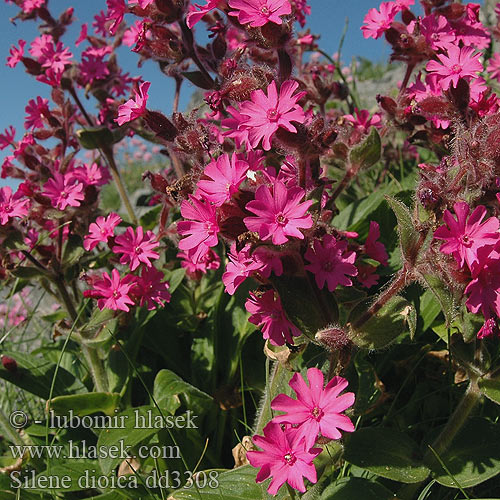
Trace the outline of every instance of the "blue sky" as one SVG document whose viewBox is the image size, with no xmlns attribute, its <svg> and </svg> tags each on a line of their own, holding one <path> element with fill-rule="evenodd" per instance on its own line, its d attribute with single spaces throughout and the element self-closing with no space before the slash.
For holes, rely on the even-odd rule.
<svg viewBox="0 0 500 500">
<path fill-rule="evenodd" d="M 388 46 L 383 40 L 364 40 L 360 30 L 365 13 L 372 7 L 377 7 L 380 2 L 371 0 L 310 0 L 312 11 L 308 25 L 313 33 L 321 34 L 320 47 L 331 55 L 337 50 L 346 19 L 349 18 L 349 26 L 343 49 L 343 60 L 349 62 L 353 56 L 362 56 L 379 62 L 387 59 L 389 53 Z M 5 61 L 11 45 L 21 38 L 31 42 L 38 34 L 35 23 L 31 21 L 13 24 L 8 20 L 17 14 L 18 7 L 1 2 L 0 9 L 0 81 L 1 98 L 0 131 L 12 124 L 18 131 L 18 137 L 23 129 L 24 109 L 29 99 L 37 96 L 48 97 L 50 90 L 48 86 L 40 83 L 25 73 L 22 64 L 13 69 L 6 66 Z M 172 105 L 173 86 L 169 79 L 161 74 L 155 64 L 149 61 L 141 68 L 136 68 L 137 55 L 124 48 L 119 53 L 119 60 L 123 67 L 133 75 L 142 75 L 144 79 L 152 82 L 149 104 L 151 108 L 170 113 Z M 63 41 L 73 49 L 82 22 L 92 22 L 93 15 L 100 9 L 105 9 L 105 0 L 50 0 L 51 12 L 57 16 L 70 5 L 74 5 L 77 21 L 65 35 Z M 181 96 L 181 110 L 186 104 L 193 87 L 187 83 Z M 7 150 L 0 152 L 0 161 L 5 157 Z M 5 184 L 6 180 L 0 179 L 0 185 Z M 198 29 L 204 29 L 201 22 Z M 128 20 L 134 19 L 130 14 Z"/>
</svg>

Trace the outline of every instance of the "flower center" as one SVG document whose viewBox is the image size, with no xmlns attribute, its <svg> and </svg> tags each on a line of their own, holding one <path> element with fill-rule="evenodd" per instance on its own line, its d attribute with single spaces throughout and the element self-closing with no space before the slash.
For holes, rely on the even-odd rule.
<svg viewBox="0 0 500 500">
<path fill-rule="evenodd" d="M 472 245 L 472 241 L 467 234 L 463 234 L 460 239 L 462 244 L 467 247 L 469 247 Z"/>
<path fill-rule="evenodd" d="M 330 261 L 326 261 L 328 262 L 324 262 L 322 266 L 323 270 L 327 272 L 331 272 L 333 269 L 333 263 Z"/>
<path fill-rule="evenodd" d="M 264 5 L 260 9 L 260 11 L 262 14 L 267 16 L 270 13 L 268 7 Z"/>
<path fill-rule="evenodd" d="M 278 113 L 277 109 L 274 108 L 267 111 L 267 118 L 271 121 L 276 121 L 278 118 Z"/>
<path fill-rule="evenodd" d="M 211 222 L 206 222 L 205 224 L 205 228 L 208 233 L 212 235 L 212 234 L 216 233 L 216 229 L 214 224 Z"/>
<path fill-rule="evenodd" d="M 458 74 L 462 71 L 462 67 L 458 64 L 454 64 L 451 69 L 454 74 Z"/>
<path fill-rule="evenodd" d="M 288 220 L 282 213 L 278 213 L 280 214 L 277 214 L 275 219 L 277 224 L 281 226 L 285 226 L 288 222 Z"/>
<path fill-rule="evenodd" d="M 119 291 L 115 290 L 113 292 L 113 297 L 116 298 L 118 297 L 118 292 Z"/>
<path fill-rule="evenodd" d="M 315 420 L 320 421 L 323 415 L 324 415 L 323 411 L 319 407 L 315 406 L 311 412 L 311 414 Z"/>
<path fill-rule="evenodd" d="M 290 451 L 288 451 L 283 457 L 287 464 L 291 466 L 292 465 L 296 462 L 296 458 L 294 454 Z"/>
<path fill-rule="evenodd" d="M 63 198 L 67 198 L 68 194 L 64 191 L 63 190 L 60 194 L 60 197 Z"/>
</svg>

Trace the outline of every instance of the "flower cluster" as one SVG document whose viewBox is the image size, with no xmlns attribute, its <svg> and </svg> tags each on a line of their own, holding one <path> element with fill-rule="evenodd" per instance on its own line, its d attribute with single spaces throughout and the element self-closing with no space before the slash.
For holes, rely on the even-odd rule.
<svg viewBox="0 0 500 500">
<path fill-rule="evenodd" d="M 288 384 L 296 394 L 297 400 L 280 393 L 271 403 L 271 409 L 285 413 L 273 418 L 263 430 L 265 436 L 254 436 L 253 441 L 262 451 L 247 451 L 247 457 L 253 467 L 261 467 L 256 480 L 260 482 L 272 477 L 267 491 L 274 496 L 285 482 L 298 491 L 306 492 L 303 477 L 314 483 L 318 480 L 313 462 L 314 458 L 323 450 L 314 446 L 319 437 L 336 440 L 342 437 L 340 430 L 353 433 L 354 427 L 351 421 L 343 412 L 354 404 L 354 393 L 340 393 L 346 389 L 348 381 L 341 377 L 334 377 L 324 386 L 324 375 L 318 368 L 309 368 L 307 372 L 308 386 L 300 374 L 295 373 Z"/>
</svg>

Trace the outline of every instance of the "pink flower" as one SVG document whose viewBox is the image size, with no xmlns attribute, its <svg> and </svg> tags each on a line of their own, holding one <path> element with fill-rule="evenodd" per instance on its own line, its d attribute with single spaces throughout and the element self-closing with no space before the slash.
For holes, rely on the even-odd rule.
<svg viewBox="0 0 500 500">
<path fill-rule="evenodd" d="M 283 24 L 280 16 L 291 14 L 291 6 L 288 0 L 228 0 L 229 7 L 235 10 L 229 12 L 229 15 L 237 17 L 240 24 L 250 24 L 251 27 L 259 27 L 271 22 L 279 25 Z"/>
<path fill-rule="evenodd" d="M 51 205 L 60 210 L 64 210 L 68 206 L 76 207 L 80 206 L 80 202 L 84 199 L 83 186 L 81 183 L 75 182 L 71 174 L 62 174 L 54 170 L 53 174 L 53 178 L 49 179 L 45 184 L 43 194 L 51 199 Z"/>
<path fill-rule="evenodd" d="M 145 9 L 155 1 L 156 0 L 128 0 L 128 4 L 131 6 L 140 5 L 138 6 L 142 9 Z"/>
<path fill-rule="evenodd" d="M 376 267 L 366 264 L 367 265 L 362 264 L 358 264 L 357 267 L 358 271 L 357 280 L 362 286 L 366 288 L 370 288 L 375 285 L 376 285 L 380 276 L 375 273 Z"/>
<path fill-rule="evenodd" d="M 271 402 L 271 409 L 278 411 L 285 412 L 285 414 L 274 417 L 273 421 L 279 424 L 287 423 L 298 427 L 299 434 L 305 437 L 307 446 L 313 447 L 319 434 L 324 437 L 337 440 L 343 437 L 339 429 L 349 432 L 354 432 L 354 426 L 349 418 L 341 413 L 353 405 L 355 397 L 353 393 L 346 393 L 340 396 L 338 395 L 347 387 L 348 383 L 346 379 L 337 376 L 332 378 L 324 388 L 324 375 L 318 368 L 309 368 L 307 372 L 308 386 L 299 373 L 295 373 L 288 384 L 296 392 L 297 399 L 293 399 L 285 394 L 280 394 Z"/>
<path fill-rule="evenodd" d="M 317 481 L 316 469 L 313 464 L 313 460 L 322 450 L 318 448 L 308 448 L 304 438 L 294 429 L 283 430 L 279 424 L 271 421 L 263 430 L 264 436 L 254 436 L 252 441 L 264 451 L 247 451 L 247 458 L 252 466 L 261 468 L 256 478 L 256 482 L 261 482 L 268 478 L 273 477 L 267 490 L 269 494 L 275 495 L 286 481 L 292 488 L 305 493 L 304 477 L 313 483 Z"/>
<path fill-rule="evenodd" d="M 43 128 L 44 126 L 43 117 L 49 115 L 48 100 L 37 96 L 36 100 L 31 99 L 25 109 L 27 116 L 25 120 L 25 129 L 34 128 Z"/>
<path fill-rule="evenodd" d="M 293 133 L 298 131 L 291 122 L 303 123 L 305 120 L 305 115 L 303 109 L 296 103 L 305 95 L 304 91 L 292 96 L 299 86 L 297 82 L 290 80 L 285 81 L 281 86 L 278 98 L 275 80 L 273 80 L 267 89 L 267 95 L 260 89 L 253 91 L 251 95 L 251 101 L 246 101 L 241 104 L 240 109 L 241 115 L 246 119 L 240 123 L 240 128 L 248 129 L 248 136 L 252 147 L 257 147 L 262 138 L 263 142 L 263 149 L 267 151 L 271 149 L 271 138 L 280 126 Z"/>
<path fill-rule="evenodd" d="M 62 73 L 64 70 L 66 65 L 71 63 L 71 60 L 73 56 L 68 47 L 64 47 L 63 42 L 57 42 L 57 44 L 52 43 L 48 44 L 42 48 L 42 55 L 39 61 L 43 67 L 50 68 L 56 73 Z"/>
<path fill-rule="evenodd" d="M 378 39 L 391 25 L 395 17 L 399 10 L 398 6 L 392 2 L 384 2 L 380 4 L 380 12 L 375 7 L 369 10 L 364 19 L 364 24 L 361 28 L 364 38 L 370 38 Z"/>
<path fill-rule="evenodd" d="M 484 323 L 480 330 L 478 331 L 477 336 L 478 339 L 489 338 L 499 334 L 499 330 L 496 323 L 496 322 L 494 318 L 490 318 L 484 321 Z"/>
<path fill-rule="evenodd" d="M 79 67 L 81 82 L 82 85 L 86 85 L 100 79 L 105 79 L 109 74 L 109 70 L 106 63 L 103 59 L 104 55 L 95 55 L 86 50 L 82 55 L 82 61 Z"/>
<path fill-rule="evenodd" d="M 28 14 L 32 13 L 35 9 L 42 7 L 45 3 L 45 0 L 24 0 L 22 7 L 24 13 Z"/>
<path fill-rule="evenodd" d="M 207 0 L 207 3 L 203 6 L 199 4 L 195 4 L 190 6 L 190 10 L 186 18 L 187 25 L 190 29 L 196 24 L 209 12 L 216 8 L 220 2 L 220 0 Z"/>
<path fill-rule="evenodd" d="M 481 247 L 488 246 L 494 246 L 499 240 L 499 220 L 495 217 L 490 217 L 484 223 L 482 221 L 486 215 L 486 208 L 483 206 L 478 206 L 469 217 L 470 207 L 466 202 L 458 202 L 453 206 L 458 219 L 455 219 L 449 210 L 445 210 L 443 217 L 446 224 L 438 228 L 434 233 L 434 237 L 446 241 L 440 246 L 440 251 L 445 254 L 452 254 L 461 268 L 465 261 L 472 270 L 473 265 L 478 263 L 478 251 Z"/>
<path fill-rule="evenodd" d="M 262 264 L 255 259 L 250 253 L 250 246 L 246 244 L 243 249 L 238 252 L 236 249 L 236 243 L 233 243 L 228 255 L 229 261 L 226 267 L 226 271 L 222 276 L 222 280 L 225 286 L 225 290 L 229 295 L 233 295 L 239 286 L 254 272 L 258 270 L 262 267 Z"/>
<path fill-rule="evenodd" d="M 146 306 L 148 310 L 154 310 L 158 306 L 163 306 L 170 301 L 171 295 L 168 291 L 170 283 L 162 281 L 165 277 L 164 273 L 158 270 L 154 267 L 142 268 L 141 275 L 137 279 L 134 287 L 132 291 L 135 296 L 139 297 L 139 306 Z"/>
<path fill-rule="evenodd" d="M 145 21 L 143 20 L 137 20 L 134 24 L 129 27 L 125 32 L 122 40 L 123 44 L 130 47 L 136 44 L 143 33 L 144 29 Z"/>
<path fill-rule="evenodd" d="M 249 129 L 245 128 L 247 117 L 242 116 L 240 112 L 235 108 L 229 105 L 225 110 L 230 114 L 230 118 L 225 118 L 221 120 L 221 127 L 229 129 L 222 132 L 222 136 L 219 140 L 220 144 L 224 142 L 224 137 L 234 138 L 236 147 L 239 148 L 243 145 L 248 151 L 252 147 L 249 140 Z"/>
<path fill-rule="evenodd" d="M 0 188 L 0 225 L 6 225 L 11 218 L 17 217 L 21 218 L 27 215 L 29 211 L 29 200 L 20 198 L 22 196 L 19 192 L 13 195 L 12 190 L 10 186 L 5 186 Z"/>
<path fill-rule="evenodd" d="M 369 233 L 365 243 L 365 252 L 367 256 L 377 261 L 381 264 L 387 267 L 388 261 L 388 255 L 384 246 L 382 243 L 377 241 L 380 236 L 380 228 L 378 223 L 372 220 L 370 223 Z"/>
<path fill-rule="evenodd" d="M 247 171 L 249 167 L 248 163 L 238 159 L 234 152 L 231 158 L 226 154 L 221 155 L 217 160 L 212 160 L 205 168 L 204 173 L 204 177 L 208 177 L 208 179 L 202 178 L 197 184 L 199 190 L 202 196 L 217 206 L 221 205 L 225 202 L 230 200 L 233 195 L 238 192 L 240 184 L 245 180 Z"/>
<path fill-rule="evenodd" d="M 442 54 L 436 55 L 440 62 L 432 60 L 426 65 L 426 70 L 439 76 L 439 82 L 442 89 L 447 91 L 450 86 L 456 87 L 459 79 L 468 77 L 473 78 L 477 77 L 476 73 L 483 70 L 483 66 L 479 60 L 481 53 L 475 53 L 474 47 L 469 46 L 460 48 L 456 45 L 449 45 L 447 49 L 448 55 Z"/>
<path fill-rule="evenodd" d="M 126 9 L 125 5 L 124 0 L 106 0 L 106 2 L 108 9 L 106 16 L 107 21 L 112 21 L 109 30 L 112 35 L 115 35 L 117 30 L 119 26 L 123 20 Z"/>
<path fill-rule="evenodd" d="M 110 175 L 107 168 L 99 166 L 96 162 L 91 164 L 84 164 L 80 167 L 76 168 L 72 171 L 74 177 L 80 181 L 85 185 L 92 185 L 101 186 L 108 183 L 110 179 Z"/>
<path fill-rule="evenodd" d="M 18 41 L 19 47 L 18 49 L 15 45 L 10 48 L 10 55 L 7 59 L 7 66 L 13 68 L 21 61 L 24 54 L 24 48 L 27 42 L 21 39 Z"/>
<path fill-rule="evenodd" d="M 53 43 L 53 39 L 51 35 L 43 34 L 39 37 L 35 38 L 32 42 L 30 46 L 29 52 L 34 58 L 38 59 L 42 58 L 45 50 Z"/>
<path fill-rule="evenodd" d="M 481 259 L 481 265 L 476 268 L 473 275 L 474 279 L 469 283 L 465 290 L 465 294 L 469 295 L 466 305 L 469 310 L 474 313 L 481 312 L 486 320 L 490 319 L 493 314 L 500 318 L 500 254 L 493 250 L 486 259 Z"/>
<path fill-rule="evenodd" d="M 260 326 L 264 339 L 269 339 L 270 343 L 274 345 L 280 346 L 286 343 L 293 344 L 293 340 L 292 336 L 300 336 L 301 332 L 296 326 L 287 319 L 281 304 L 280 298 L 275 294 L 274 290 L 269 290 L 260 296 L 250 292 L 250 297 L 245 304 L 245 308 L 251 315 L 248 321 L 255 325 Z"/>
<path fill-rule="evenodd" d="M 487 70 L 490 73 L 490 77 L 500 82 L 500 53 L 494 53 L 490 59 L 489 58 Z"/>
<path fill-rule="evenodd" d="M 13 145 L 16 131 L 14 127 L 13 126 L 9 126 L 9 128 L 4 130 L 3 135 L 1 132 L 0 135 L 0 150 L 4 150 L 6 148 L 10 145 Z"/>
<path fill-rule="evenodd" d="M 328 286 L 328 291 L 333 292 L 339 284 L 346 286 L 352 286 L 352 281 L 346 276 L 356 276 L 358 272 L 354 264 L 356 257 L 356 252 L 347 250 L 347 242 L 343 241 L 337 241 L 332 235 L 326 234 L 323 238 L 323 243 L 319 240 L 314 240 L 314 249 L 308 248 L 305 254 L 305 258 L 311 263 L 304 268 L 314 274 L 318 288 L 322 289 L 326 282 Z"/>
<path fill-rule="evenodd" d="M 96 298 L 100 297 L 97 302 L 100 309 L 107 309 L 129 311 L 128 305 L 133 305 L 134 301 L 128 295 L 131 287 L 133 286 L 135 277 L 132 275 L 127 276 L 122 280 L 117 269 L 113 269 L 110 277 L 107 272 L 103 272 L 102 279 L 95 282 L 93 290 L 88 290 L 84 292 L 84 296 Z"/>
<path fill-rule="evenodd" d="M 258 232 L 262 240 L 272 239 L 272 244 L 279 245 L 286 243 L 291 236 L 303 240 L 304 236 L 299 229 L 307 229 L 313 226 L 312 216 L 305 213 L 312 204 L 311 200 L 300 202 L 306 192 L 300 187 L 287 188 L 283 182 L 276 180 L 273 185 L 272 193 L 268 185 L 262 185 L 257 189 L 254 200 L 247 203 L 246 209 L 256 215 L 244 219 L 245 224 L 249 230 Z"/>
<path fill-rule="evenodd" d="M 190 201 L 184 200 L 181 205 L 181 216 L 188 220 L 178 222 L 177 229 L 179 234 L 187 237 L 182 239 L 179 243 L 180 250 L 189 250 L 197 247 L 202 254 L 205 248 L 216 246 L 218 243 L 219 226 L 217 221 L 216 208 L 208 202 L 199 199 L 194 196 L 190 195 Z"/>
<path fill-rule="evenodd" d="M 89 234 L 84 237 L 84 242 L 83 246 L 86 251 L 91 251 L 100 243 L 107 243 L 110 237 L 114 236 L 114 229 L 122 220 L 118 214 L 111 212 L 106 218 L 102 216 L 97 217 L 96 222 L 89 225 Z"/>
<path fill-rule="evenodd" d="M 83 23 L 85 24 L 82 24 L 80 33 L 78 38 L 75 42 L 75 45 L 78 46 L 87 38 L 88 34 L 88 30 L 87 23 Z"/>
<path fill-rule="evenodd" d="M 420 29 L 421 33 L 425 38 L 430 47 L 434 50 L 445 49 L 454 42 L 456 37 L 452 29 L 447 20 L 444 16 L 440 15 L 436 18 L 436 15 L 429 15 L 422 19 L 420 23 Z"/>
<path fill-rule="evenodd" d="M 370 112 L 367 110 L 359 110 L 355 107 L 354 115 L 349 114 L 344 116 L 345 120 L 353 124 L 353 126 L 361 131 L 366 132 L 373 126 L 376 127 L 381 127 L 381 119 L 380 115 L 376 113 L 370 118 Z"/>
<path fill-rule="evenodd" d="M 217 254 L 211 249 L 202 245 L 201 246 L 207 251 L 200 253 L 198 248 L 194 248 L 187 251 L 178 253 L 177 257 L 182 259 L 181 266 L 186 269 L 187 275 L 193 279 L 201 279 L 201 274 L 206 274 L 208 270 L 220 268 L 220 260 Z"/>
<path fill-rule="evenodd" d="M 125 233 L 116 237 L 112 251 L 117 254 L 122 254 L 120 261 L 121 264 L 129 264 L 131 271 L 134 271 L 142 262 L 148 267 L 152 266 L 150 259 L 155 259 L 159 258 L 159 254 L 153 250 L 160 246 L 154 233 L 149 230 L 144 234 L 142 226 L 138 226 L 135 232 L 130 226 L 126 229 Z"/>
<path fill-rule="evenodd" d="M 139 86 L 139 90 L 134 92 L 134 97 L 118 108 L 118 116 L 115 120 L 120 126 L 126 123 L 136 119 L 144 115 L 148 98 L 148 91 L 151 84 L 150 82 L 144 82 Z"/>
</svg>

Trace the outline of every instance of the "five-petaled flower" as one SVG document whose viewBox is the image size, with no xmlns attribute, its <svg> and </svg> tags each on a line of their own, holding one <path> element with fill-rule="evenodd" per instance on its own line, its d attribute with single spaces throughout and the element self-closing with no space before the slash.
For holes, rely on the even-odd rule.
<svg viewBox="0 0 500 500">
<path fill-rule="evenodd" d="M 271 22 L 279 25 L 283 24 L 280 16 L 291 14 L 291 6 L 288 0 L 229 0 L 228 2 L 230 9 L 236 9 L 229 12 L 230 16 L 238 17 L 239 24 L 248 24 L 252 27 L 259 27 Z"/>
<path fill-rule="evenodd" d="M 271 476 L 272 478 L 267 491 L 272 495 L 276 494 L 281 486 L 286 482 L 293 488 L 301 492 L 306 492 L 304 477 L 313 483 L 317 482 L 317 473 L 312 461 L 321 452 L 321 448 L 314 448 L 308 447 L 305 438 L 295 429 L 282 429 L 280 424 L 270 421 L 263 430 L 264 436 L 254 436 L 253 441 L 263 451 L 247 451 L 247 457 L 251 465 L 260 468 L 256 478 L 256 482 L 262 482 Z"/>
<path fill-rule="evenodd" d="M 239 129 L 248 131 L 249 140 L 253 148 L 258 146 L 262 139 L 262 148 L 268 152 L 271 148 L 271 139 L 280 126 L 292 133 L 298 132 L 296 128 L 291 122 L 304 123 L 305 115 L 301 106 L 296 103 L 304 96 L 306 92 L 300 92 L 293 95 L 299 85 L 296 81 L 288 80 L 281 85 L 278 97 L 276 84 L 274 80 L 267 87 L 267 95 L 260 89 L 251 92 L 251 100 L 243 102 L 240 107 L 240 118 Z"/>
<path fill-rule="evenodd" d="M 120 126 L 136 119 L 144 115 L 146 111 L 146 106 L 149 95 L 148 96 L 148 91 L 151 84 L 150 82 L 143 82 L 139 87 L 138 91 L 134 91 L 134 97 L 118 107 L 118 116 L 115 120 Z"/>
<path fill-rule="evenodd" d="M 299 373 L 295 373 L 288 384 L 296 392 L 297 400 L 281 393 L 272 401 L 271 406 L 274 410 L 285 412 L 285 414 L 274 417 L 274 421 L 281 424 L 287 423 L 298 427 L 299 434 L 304 436 L 309 447 L 313 446 L 319 434 L 324 437 L 337 440 L 343 437 L 339 429 L 349 432 L 354 432 L 354 426 L 351 421 L 343 412 L 354 404 L 354 393 L 339 394 L 347 387 L 348 383 L 346 379 L 337 376 L 332 378 L 324 388 L 324 375 L 318 368 L 309 368 L 307 372 L 308 386 Z"/>
<path fill-rule="evenodd" d="M 129 264 L 131 272 L 133 271 L 142 263 L 149 267 L 152 265 L 150 259 L 159 259 L 159 254 L 154 251 L 159 245 L 155 234 L 149 230 L 144 232 L 142 226 L 138 226 L 135 232 L 130 226 L 126 229 L 125 233 L 116 237 L 112 251 L 117 254 L 122 254 L 120 261 L 121 264 Z"/>
<path fill-rule="evenodd" d="M 299 230 L 311 228 L 313 224 L 311 215 L 306 213 L 308 209 L 312 204 L 311 200 L 301 202 L 305 193 L 303 189 L 299 187 L 288 188 L 281 180 L 275 180 L 271 188 L 266 185 L 260 185 L 255 194 L 255 200 L 248 202 L 246 206 L 247 210 L 256 215 L 244 218 L 244 222 L 249 230 L 257 232 L 262 240 L 271 239 L 273 244 L 280 245 L 286 243 L 292 236 L 303 240 L 305 235 Z"/>
</svg>

